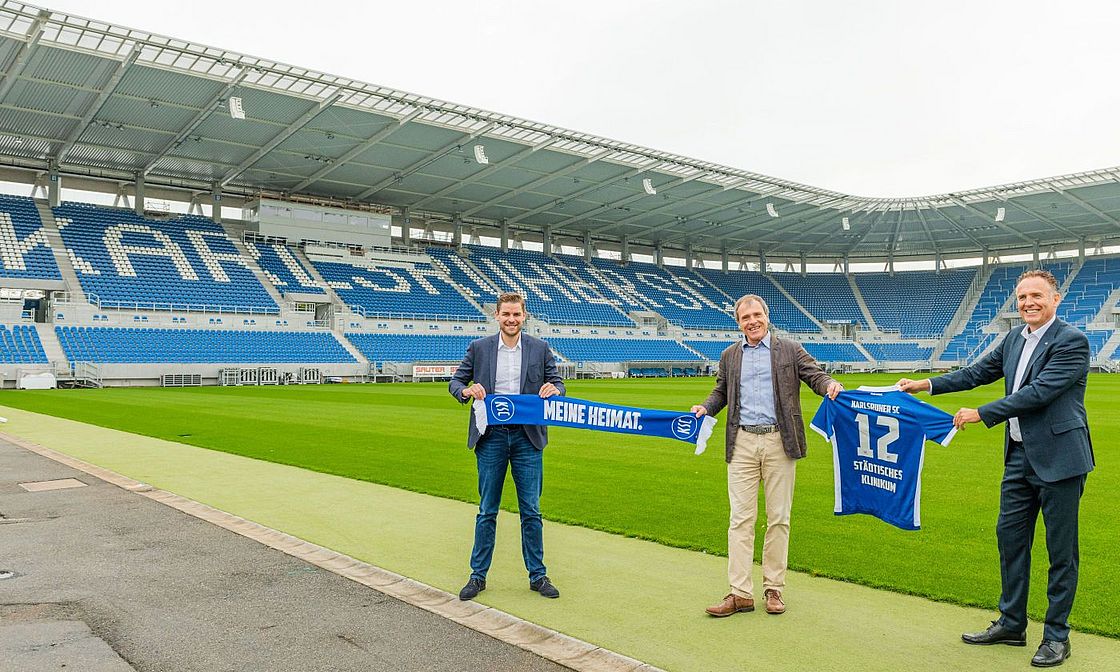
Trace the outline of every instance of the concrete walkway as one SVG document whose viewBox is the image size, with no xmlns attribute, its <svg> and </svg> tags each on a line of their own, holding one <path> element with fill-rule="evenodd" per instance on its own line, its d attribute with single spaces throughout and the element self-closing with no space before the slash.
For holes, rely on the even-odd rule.
<svg viewBox="0 0 1120 672">
<path fill-rule="evenodd" d="M 560 600 L 544 600 L 526 589 L 515 515 L 502 513 L 494 565 L 480 603 L 667 670 L 811 669 L 815 670 L 980 669 L 990 671 L 1027 669 L 1042 628 L 1034 623 L 1028 631 L 1029 647 L 968 647 L 959 641 L 960 632 L 984 627 L 993 613 L 792 573 L 787 591 L 789 612 L 774 618 L 760 611 L 724 619 L 709 619 L 702 608 L 723 596 L 726 559 L 554 523 L 545 523 L 549 572 L 562 593 Z M 466 578 L 475 507 L 467 504 L 15 410 L 1 410 L 11 420 L 2 430 L 174 493 L 448 591 L 456 592 Z M 1120 641 L 1074 632 L 1072 657 L 1063 670 L 1114 670 L 1120 657 Z"/>
</svg>

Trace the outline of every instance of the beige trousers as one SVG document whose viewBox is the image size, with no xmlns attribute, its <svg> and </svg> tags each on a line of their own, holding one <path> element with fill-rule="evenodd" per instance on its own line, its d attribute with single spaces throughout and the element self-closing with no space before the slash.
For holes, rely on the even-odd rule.
<svg viewBox="0 0 1120 672">
<path fill-rule="evenodd" d="M 739 430 L 736 439 L 732 459 L 728 466 L 728 491 L 730 503 L 730 521 L 728 533 L 728 575 L 731 593 L 746 598 L 753 598 L 753 582 L 752 573 L 755 531 L 758 509 L 759 483 L 763 483 L 767 522 L 762 553 L 763 589 L 784 590 L 787 567 L 790 517 L 794 490 L 796 461 L 785 454 L 779 432 L 758 435 Z"/>
</svg>

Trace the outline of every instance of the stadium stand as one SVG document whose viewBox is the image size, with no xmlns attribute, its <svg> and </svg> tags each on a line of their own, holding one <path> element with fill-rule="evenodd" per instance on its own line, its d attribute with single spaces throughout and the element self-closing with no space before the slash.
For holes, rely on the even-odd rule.
<svg viewBox="0 0 1120 672">
<path fill-rule="evenodd" d="M 658 313 L 671 323 L 683 328 L 718 329 L 735 329 L 737 325 L 728 313 L 722 311 L 727 299 L 721 296 L 714 301 L 701 294 L 689 290 L 687 283 L 676 278 L 665 269 L 652 264 L 633 262 L 622 265 L 607 259 L 597 258 L 591 261 L 598 271 L 623 292 L 635 296 L 641 304 Z"/>
<path fill-rule="evenodd" d="M 455 250 L 450 248 L 432 246 L 425 250 L 435 267 L 441 270 L 456 283 L 462 292 L 480 304 L 493 303 L 499 293 L 498 289 L 492 286 Z"/>
<path fill-rule="evenodd" d="M 903 338 L 936 338 L 942 335 L 953 316 L 955 308 L 961 304 L 976 275 L 976 268 L 937 272 L 927 271 L 910 271 L 890 273 L 858 273 L 853 275 L 860 292 L 878 327 L 885 331 L 898 331 Z"/>
<path fill-rule="evenodd" d="M 867 363 L 867 359 L 853 343 L 825 343 L 803 342 L 802 344 L 810 355 L 819 362 L 826 363 Z"/>
<path fill-rule="evenodd" d="M 626 291 L 599 270 L 597 266 L 587 262 L 583 257 L 556 253 L 555 258 L 571 270 L 579 279 L 595 289 L 598 293 L 606 298 L 615 306 L 625 313 L 636 311 L 651 311 L 649 307 L 642 302 L 643 298 Z"/>
<path fill-rule="evenodd" d="M 305 267 L 286 245 L 278 243 L 254 241 L 246 241 L 245 245 L 269 280 L 282 294 L 299 293 L 326 296 L 326 291 L 310 275 Z"/>
<path fill-rule="evenodd" d="M 888 343 L 876 342 L 862 342 L 861 344 L 874 360 L 879 362 L 896 361 L 928 361 L 933 353 L 933 347 L 925 347 L 909 342 Z"/>
<path fill-rule="evenodd" d="M 274 314 L 279 312 L 279 307 L 251 271 L 246 260 L 222 228 L 209 219 L 189 214 L 161 222 L 141 217 L 130 211 L 67 202 L 54 210 L 54 215 L 83 290 L 104 307 L 243 312 Z"/>
<path fill-rule="evenodd" d="M 768 277 L 760 273 L 747 271 L 730 271 L 726 273 L 715 269 L 697 269 L 697 273 L 711 284 L 735 299 L 747 294 L 754 294 L 760 296 L 766 301 L 770 311 L 770 322 L 782 330 L 795 333 L 820 333 L 820 327 L 807 315 L 789 300 Z"/>
<path fill-rule="evenodd" d="M 802 275 L 798 273 L 773 273 L 771 277 L 820 322 L 852 323 L 868 327 L 867 319 L 863 314 L 846 275 L 837 273 L 817 273 Z"/>
<path fill-rule="evenodd" d="M 0 278 L 28 278 L 54 280 L 62 279 L 38 211 L 32 199 L 12 196 L 0 195 Z"/>
<path fill-rule="evenodd" d="M 525 297 L 527 309 L 530 314 L 553 324 L 576 325 L 634 326 L 633 322 L 617 309 L 610 299 L 604 297 L 562 263 L 541 253 L 525 250 L 510 249 L 504 253 L 497 247 L 468 246 L 471 262 L 484 273 L 495 287 L 517 291 Z"/>
<path fill-rule="evenodd" d="M 712 361 L 718 361 L 723 351 L 731 343 L 727 341 L 695 340 L 684 340 L 683 344 L 695 351 L 705 358 Z"/>
<path fill-rule="evenodd" d="M 700 359 L 697 355 L 674 340 L 653 338 L 637 340 L 633 339 L 619 339 L 554 337 L 547 339 L 552 349 L 569 361 L 620 362 L 645 361 L 671 362 L 680 361 L 696 361 Z"/>
<path fill-rule="evenodd" d="M 445 320 L 486 321 L 487 317 L 467 299 L 428 262 L 399 262 L 371 261 L 367 267 L 344 263 L 312 260 L 312 263 L 332 289 L 350 306 L 367 317 L 401 318 Z"/>
<path fill-rule="evenodd" d="M 330 332 L 257 331 L 229 330 L 55 326 L 55 331 L 67 357 L 72 362 L 88 361 L 98 363 L 227 363 L 236 364 L 261 363 L 356 363 L 355 359 Z"/>
<path fill-rule="evenodd" d="M 33 326 L 23 325 L 15 325 L 10 327 L 0 324 L 0 364 L 49 364 L 48 360 L 37 332 Z"/>
<path fill-rule="evenodd" d="M 1097 358 L 1105 344 L 1112 336 L 1114 332 L 1111 330 L 1087 330 L 1085 332 L 1090 344 L 1091 354 L 1092 359 Z M 1113 359 L 1116 359 L 1116 353 L 1113 353 Z"/>
<path fill-rule="evenodd" d="M 1094 320 L 1114 291 L 1120 288 L 1120 258 L 1092 259 L 1085 261 L 1070 284 L 1056 312 L 1060 318 L 1075 325 L 1083 327 Z"/>
<path fill-rule="evenodd" d="M 366 358 L 372 362 L 456 362 L 461 361 L 470 342 L 478 336 L 451 335 L 346 333 L 347 339 L 357 347 Z"/>
</svg>

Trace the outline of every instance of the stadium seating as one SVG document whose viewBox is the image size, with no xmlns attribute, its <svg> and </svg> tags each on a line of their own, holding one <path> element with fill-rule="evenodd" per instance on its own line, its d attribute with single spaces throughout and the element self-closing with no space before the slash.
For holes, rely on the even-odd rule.
<svg viewBox="0 0 1120 672">
<path fill-rule="evenodd" d="M 671 323 L 684 328 L 716 329 L 723 330 L 738 328 L 735 321 L 724 309 L 727 300 L 721 296 L 713 301 L 702 294 L 693 291 L 688 287 L 695 281 L 687 282 L 679 280 L 664 269 L 652 264 L 633 262 L 622 265 L 607 259 L 597 258 L 591 261 L 602 276 L 619 288 L 619 292 L 633 295 L 647 309 L 657 312 Z"/>
<path fill-rule="evenodd" d="M 634 311 L 653 311 L 643 302 L 643 298 L 626 291 L 599 270 L 597 266 L 589 263 L 582 257 L 573 255 L 555 254 L 555 258 L 565 265 L 580 280 L 595 289 L 598 294 L 610 300 L 611 304 L 626 313 Z"/>
<path fill-rule="evenodd" d="M 820 363 L 866 363 L 867 359 L 852 343 L 826 343 L 804 342 L 802 344 L 810 355 Z"/>
<path fill-rule="evenodd" d="M 511 249 L 504 253 L 498 248 L 482 246 L 468 246 L 471 262 L 484 273 L 495 287 L 519 292 L 524 296 L 528 312 L 553 324 L 617 326 L 631 327 L 635 324 L 616 308 L 610 299 L 599 294 L 594 287 L 585 282 L 562 263 L 539 252 Z"/>
<path fill-rule="evenodd" d="M 675 341 L 666 339 L 618 339 L 555 337 L 547 340 L 552 349 L 570 361 L 619 362 L 642 361 L 695 361 L 702 359 Z"/>
<path fill-rule="evenodd" d="M 83 291 L 99 300 L 103 308 L 111 307 L 268 313 L 279 313 L 279 307 L 248 267 L 245 259 L 222 228 L 210 220 L 199 216 L 181 216 L 165 221 L 146 219 L 131 211 L 68 203 L 54 209 L 54 214 Z"/>
<path fill-rule="evenodd" d="M 760 273 L 747 271 L 730 271 L 724 274 L 721 270 L 709 269 L 697 269 L 697 273 L 711 284 L 736 300 L 745 294 L 754 294 L 762 297 L 767 303 L 770 313 L 769 320 L 775 327 L 788 332 L 801 333 L 820 333 L 820 327 L 808 316 L 793 304 L 774 284 L 768 277 Z"/>
<path fill-rule="evenodd" d="M 348 305 L 356 308 L 367 317 L 483 321 L 488 318 L 471 303 L 429 263 L 423 262 L 373 262 L 368 267 L 339 262 L 313 261 L 314 265 L 323 278 Z"/>
<path fill-rule="evenodd" d="M 1091 352 L 1091 359 L 1096 359 L 1106 342 L 1113 336 L 1113 330 L 1087 330 L 1085 333 L 1089 341 Z"/>
<path fill-rule="evenodd" d="M 0 364 L 45 364 L 49 363 L 36 330 L 33 326 L 25 325 L 16 325 L 9 327 L 5 325 L 0 325 Z"/>
<path fill-rule="evenodd" d="M 860 343 L 871 356 L 873 360 L 878 362 L 897 361 L 925 361 L 930 359 L 933 351 L 933 347 L 925 347 L 909 342 L 888 343 L 874 342 L 864 342 Z"/>
<path fill-rule="evenodd" d="M 88 361 L 99 363 L 191 363 L 217 364 L 280 363 L 356 363 L 355 359 L 330 332 L 250 331 L 186 329 L 56 326 L 55 330 L 66 356 L 71 362 Z"/>
<path fill-rule="evenodd" d="M 28 198 L 0 195 L 0 278 L 27 278 L 57 280 L 62 279 L 38 211 L 33 201 Z"/>
<path fill-rule="evenodd" d="M 478 336 L 452 335 L 347 333 L 346 336 L 370 362 L 458 362 L 462 360 L 471 341 L 475 340 Z"/>
<path fill-rule="evenodd" d="M 693 340 L 683 340 L 684 344 L 701 355 L 708 360 L 719 361 L 721 354 L 731 343 L 727 341 Z"/>
<path fill-rule="evenodd" d="M 304 266 L 286 245 L 274 243 L 247 241 L 246 246 L 270 281 L 282 294 L 297 293 L 326 295 L 326 290 L 312 278 Z"/>
<path fill-rule="evenodd" d="M 943 334 L 957 307 L 961 305 L 976 274 L 975 268 L 936 272 L 929 271 L 907 271 L 893 273 L 858 273 L 852 275 L 879 329 L 889 331 L 898 331 L 903 338 L 937 338 Z"/>
<path fill-rule="evenodd" d="M 429 256 L 434 266 L 442 271 L 450 277 L 452 281 L 458 285 L 460 291 L 480 304 L 493 303 L 500 292 L 497 288 L 488 283 L 469 263 L 458 251 L 450 248 L 433 246 L 427 248 L 426 252 Z"/>
<path fill-rule="evenodd" d="M 820 322 L 851 323 L 867 327 L 867 321 L 860 308 L 853 292 L 847 276 L 841 273 L 814 273 L 803 276 L 798 273 L 773 273 L 772 278 L 812 315 Z"/>
<path fill-rule="evenodd" d="M 1120 258 L 1088 259 L 1079 270 L 1067 289 L 1065 295 L 1058 307 L 1057 313 L 1060 318 L 1072 324 L 1083 327 L 1093 320 L 1102 309 L 1113 291 L 1120 288 Z"/>
</svg>

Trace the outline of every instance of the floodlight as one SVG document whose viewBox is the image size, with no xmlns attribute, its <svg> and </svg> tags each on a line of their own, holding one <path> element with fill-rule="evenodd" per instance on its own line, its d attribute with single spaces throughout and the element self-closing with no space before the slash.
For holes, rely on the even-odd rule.
<svg viewBox="0 0 1120 672">
<path fill-rule="evenodd" d="M 654 187 L 650 178 L 644 178 L 642 181 L 642 185 L 645 192 L 650 195 L 655 195 L 657 192 L 655 187 Z"/>
<path fill-rule="evenodd" d="M 766 209 L 769 215 L 773 218 L 780 217 L 773 203 L 766 203 Z"/>
<path fill-rule="evenodd" d="M 231 117 L 235 119 L 246 119 L 242 104 L 242 99 L 239 97 L 230 97 L 228 101 L 229 112 Z"/>
<path fill-rule="evenodd" d="M 844 231 L 846 231 L 850 230 L 850 226 L 849 219 L 848 217 L 843 217 L 842 220 L 842 227 Z"/>
<path fill-rule="evenodd" d="M 1004 222 L 1006 212 L 1005 207 L 998 207 L 995 217 L 995 222 Z"/>
<path fill-rule="evenodd" d="M 481 165 L 487 165 L 489 162 L 488 158 L 485 153 L 484 145 L 475 145 L 473 149 L 474 149 L 474 157 L 476 162 Z"/>
</svg>

